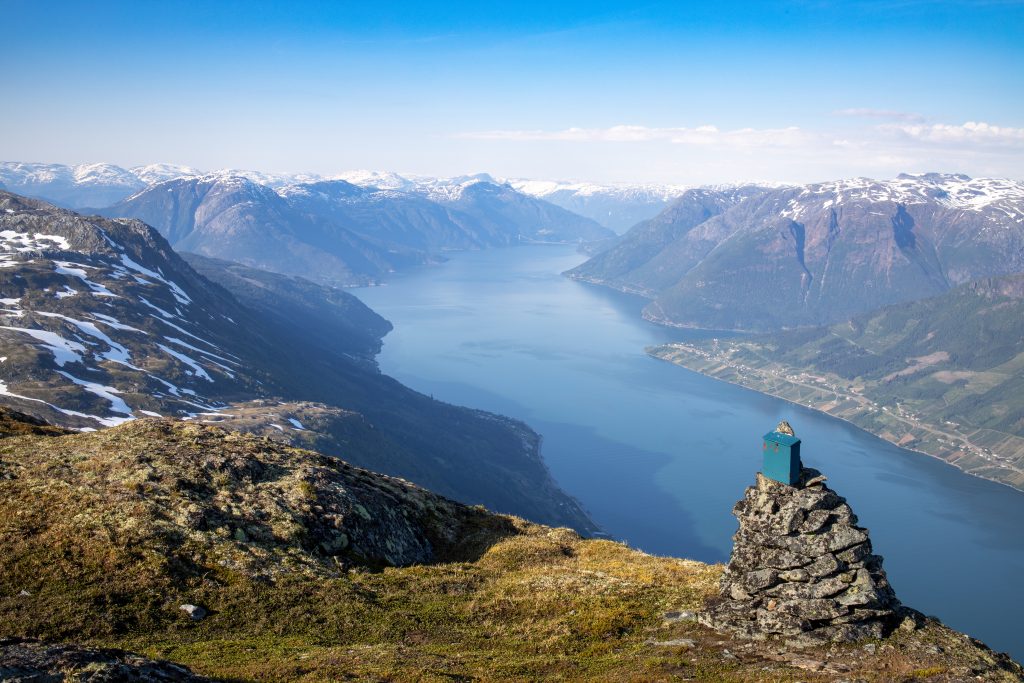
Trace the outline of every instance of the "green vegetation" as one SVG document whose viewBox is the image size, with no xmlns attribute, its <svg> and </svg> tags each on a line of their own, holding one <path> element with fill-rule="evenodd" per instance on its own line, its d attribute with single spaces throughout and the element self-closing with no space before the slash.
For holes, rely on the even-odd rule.
<svg viewBox="0 0 1024 683">
<path fill-rule="evenodd" d="M 1024 489 L 1024 274 L 966 284 L 936 298 L 888 307 L 830 327 L 795 330 L 757 337 L 668 345 L 652 350 L 653 354 L 710 375 L 779 396 L 843 418 L 896 443 L 945 459 L 965 471 Z"/>
<path fill-rule="evenodd" d="M 717 590 L 721 568 L 681 559 L 652 557 L 611 541 L 582 539 L 572 530 L 545 527 L 455 503 L 400 480 L 384 477 L 311 452 L 209 426 L 149 419 L 91 434 L 33 434 L 16 414 L 2 413 L 0 447 L 0 621 L 6 634 L 123 648 L 189 665 L 196 672 L 228 680 L 596 680 L 825 681 L 839 673 L 872 681 L 906 680 L 930 671 L 928 680 L 950 680 L 944 672 L 983 672 L 987 680 L 1014 680 L 1011 665 L 935 622 L 880 644 L 882 656 L 869 656 L 857 644 L 792 650 L 780 643 L 740 642 L 703 628 L 678 611 L 699 609 Z M 188 603 L 210 611 L 202 621 L 192 621 L 178 606 Z M 928 654 L 933 643 L 941 643 L 941 654 Z"/>
</svg>

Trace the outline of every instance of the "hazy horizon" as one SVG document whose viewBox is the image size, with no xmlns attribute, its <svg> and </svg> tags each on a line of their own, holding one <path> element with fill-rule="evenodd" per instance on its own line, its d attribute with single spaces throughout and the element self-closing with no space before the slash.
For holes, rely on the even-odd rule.
<svg viewBox="0 0 1024 683">
<path fill-rule="evenodd" d="M 307 182 L 306 178 L 314 180 L 349 180 L 357 174 L 393 174 L 410 181 L 447 180 L 487 175 L 497 182 L 518 183 L 548 183 L 561 186 L 637 187 L 642 186 L 671 188 L 758 185 L 802 185 L 863 178 L 879 181 L 893 180 L 900 175 L 919 176 L 934 173 L 942 175 L 967 175 L 976 179 L 1000 176 L 974 176 L 955 170 L 926 169 L 897 171 L 890 174 L 874 176 L 858 176 L 854 175 L 816 178 L 805 182 L 769 180 L 762 178 L 737 177 L 731 180 L 685 183 L 650 181 L 604 181 L 581 177 L 572 178 L 538 177 L 507 177 L 484 169 L 470 170 L 449 175 L 404 172 L 400 170 L 380 168 L 347 168 L 321 173 L 304 170 L 272 170 L 268 169 L 227 167 L 217 168 L 198 168 L 162 161 L 132 165 L 119 164 L 105 160 L 70 163 L 58 160 L 29 160 L 0 159 L 0 163 L 13 163 L 31 165 L 60 165 L 69 167 L 90 166 L 115 166 L 130 172 L 151 166 L 177 166 L 191 169 L 196 175 L 247 174 L 294 179 L 298 182 Z M 1011 180 L 1021 180 L 1021 177 L 1005 177 Z"/>
</svg>

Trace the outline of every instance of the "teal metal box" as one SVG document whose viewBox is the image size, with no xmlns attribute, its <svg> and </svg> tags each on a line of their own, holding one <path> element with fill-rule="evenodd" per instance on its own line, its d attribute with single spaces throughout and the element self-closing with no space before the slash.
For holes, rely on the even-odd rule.
<svg viewBox="0 0 1024 683">
<path fill-rule="evenodd" d="M 794 436 L 776 431 L 772 431 L 764 436 L 763 447 L 763 462 L 762 475 L 791 486 L 798 482 L 801 468 L 800 449 L 801 440 Z"/>
</svg>

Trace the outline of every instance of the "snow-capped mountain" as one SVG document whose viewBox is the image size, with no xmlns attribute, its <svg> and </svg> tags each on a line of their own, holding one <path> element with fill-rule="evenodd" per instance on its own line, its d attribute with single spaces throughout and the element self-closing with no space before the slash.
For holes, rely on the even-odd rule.
<svg viewBox="0 0 1024 683">
<path fill-rule="evenodd" d="M 18 408 L 55 422 L 80 427 L 107 426 L 152 413 L 173 414 L 217 409 L 228 394 L 255 389 L 256 380 L 239 372 L 242 366 L 238 352 L 227 350 L 222 339 L 248 318 L 228 320 L 238 307 L 225 295 L 212 290 L 152 230 L 138 222 L 88 219 L 10 194 L 0 192 L 0 266 L 4 268 L 2 325 L 0 329 L 5 355 L 1 393 Z"/>
<path fill-rule="evenodd" d="M 361 187 L 369 187 L 384 190 L 412 191 L 416 189 L 416 181 L 393 172 L 386 171 L 354 170 L 331 175 L 327 180 L 342 180 Z"/>
<path fill-rule="evenodd" d="M 521 192 L 546 200 L 561 207 L 592 219 L 620 234 L 639 222 L 653 217 L 675 200 L 688 188 L 680 185 L 636 184 L 617 184 L 613 185 L 592 183 L 518 179 L 510 181 L 511 185 Z"/>
<path fill-rule="evenodd" d="M 703 198 L 688 192 L 660 215 L 631 229 L 618 244 L 570 272 L 573 277 L 641 293 L 654 299 L 645 310 L 646 317 L 671 324 L 724 329 L 762 330 L 839 322 L 855 314 L 891 304 L 939 294 L 966 281 L 1024 271 L 1024 182 L 931 173 L 878 181 L 863 178 L 761 190 L 718 211 L 706 206 Z"/>
<path fill-rule="evenodd" d="M 878 181 L 867 178 L 855 178 L 808 185 L 790 200 L 791 204 L 781 214 L 798 219 L 808 211 L 812 211 L 819 201 L 823 208 L 838 207 L 843 204 L 860 201 L 893 203 L 907 205 L 934 203 L 949 209 L 957 209 L 982 214 L 997 223 L 1007 220 L 1024 222 L 1024 182 L 1006 179 L 988 178 L 974 178 L 961 174 L 926 173 L 922 174 L 901 174 L 894 180 Z"/>
<path fill-rule="evenodd" d="M 506 246 L 537 241 L 574 243 L 607 238 L 611 234 L 594 222 L 481 176 L 426 184 L 415 191 L 384 190 L 337 180 L 286 185 L 277 189 L 248 177 L 219 172 L 205 175 L 177 178 L 148 187 L 99 212 L 106 216 L 141 219 L 158 229 L 175 248 L 278 272 L 304 276 L 322 283 L 338 286 L 379 282 L 393 271 L 436 261 L 444 251 Z"/>
<path fill-rule="evenodd" d="M 203 175 L 200 171 L 191 167 L 179 165 L 163 163 L 158 163 L 149 165 L 133 167 L 128 171 L 146 185 L 150 185 L 176 178 Z"/>
<path fill-rule="evenodd" d="M 305 173 L 285 174 L 246 170 L 226 169 L 210 172 L 204 172 L 188 166 L 160 163 L 139 166 L 128 169 L 105 163 L 74 165 L 8 162 L 0 162 L 0 187 L 9 191 L 55 203 L 70 208 L 99 208 L 111 205 L 149 186 L 172 179 L 199 177 L 242 177 L 264 186 L 278 188 L 291 184 L 321 180 L 321 175 Z"/>
<path fill-rule="evenodd" d="M 414 185 L 412 191 L 422 194 L 435 201 L 446 203 L 455 202 L 459 200 L 468 187 L 483 183 L 494 185 L 502 185 L 501 181 L 497 180 L 487 173 L 478 173 L 445 178 L 438 178 L 420 177 L 413 180 Z"/>
<path fill-rule="evenodd" d="M 585 513 L 553 483 L 539 456 L 539 437 L 522 424 L 503 417 L 434 401 L 381 374 L 371 360 L 390 325 L 347 292 L 219 261 L 197 259 L 202 276 L 154 230 L 140 221 L 85 216 L 0 190 L 0 404 L 60 425 L 80 429 L 96 429 L 155 414 L 229 423 L 236 428 L 266 434 L 433 488 L 448 496 L 555 523 L 590 528 Z"/>
<path fill-rule="evenodd" d="M 102 163 L 75 165 L 10 162 L 0 162 L 0 187 L 23 195 L 43 198 L 64 206 L 76 207 L 108 205 L 146 186 L 145 182 L 129 171 L 114 165 Z"/>
<path fill-rule="evenodd" d="M 644 184 L 602 184 L 587 182 L 574 182 L 526 179 L 516 179 L 508 181 L 512 186 L 521 191 L 531 195 L 545 198 L 562 194 L 571 194 L 582 197 L 606 196 L 619 198 L 625 200 L 650 200 L 671 201 L 693 186 L 686 185 Z"/>
<path fill-rule="evenodd" d="M 326 221 L 308 212 L 300 211 L 274 189 L 241 176 L 214 173 L 200 176 L 177 178 L 153 185 L 101 211 L 109 217 L 137 218 L 156 228 L 177 249 L 232 261 L 285 274 L 300 275 L 334 286 L 373 283 L 394 269 L 427 262 L 428 256 L 409 248 L 394 252 L 355 233 L 346 224 Z"/>
<path fill-rule="evenodd" d="M 239 169 L 222 169 L 205 174 L 206 177 L 234 178 L 241 177 L 257 184 L 276 189 L 289 185 L 300 183 L 317 182 L 323 179 L 319 174 L 307 173 L 272 173 L 259 171 Z"/>
</svg>

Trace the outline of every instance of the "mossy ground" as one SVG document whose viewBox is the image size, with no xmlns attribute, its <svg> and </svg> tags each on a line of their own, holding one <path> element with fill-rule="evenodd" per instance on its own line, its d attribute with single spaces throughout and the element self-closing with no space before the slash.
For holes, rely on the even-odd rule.
<svg viewBox="0 0 1024 683">
<path fill-rule="evenodd" d="M 665 610 L 683 604 L 698 605 L 702 597 L 696 586 L 713 587 L 716 571 L 705 566 L 670 560 L 660 566 L 641 568 L 642 556 L 608 542 L 582 542 L 558 531 L 503 541 L 475 563 L 384 570 L 377 573 L 356 572 L 324 583 L 312 596 L 297 584 L 291 599 L 278 595 L 283 604 L 257 607 L 250 612 L 251 599 L 234 597 L 230 606 L 211 602 L 213 609 L 233 613 L 228 628 L 214 624 L 214 618 L 166 638 L 144 642 L 128 640 L 121 644 L 227 677 L 326 680 L 338 678 L 456 680 L 484 678 L 494 680 L 552 678 L 629 680 L 648 671 L 653 679 L 686 667 L 675 654 L 644 645 L 648 624 L 657 623 Z M 267 597 L 253 593 L 253 602 Z"/>
<path fill-rule="evenodd" d="M 445 553 L 434 564 L 377 568 L 339 563 L 312 538 L 304 507 L 283 507 L 265 491 L 246 500 L 268 505 L 279 515 L 296 513 L 296 533 L 270 540 L 226 535 L 219 525 L 190 527 L 189 516 L 176 514 L 171 489 L 179 491 L 186 506 L 215 501 L 240 484 L 226 471 L 221 483 L 195 489 L 186 466 L 213 449 L 244 466 L 231 471 L 272 471 L 284 453 L 297 469 L 326 466 L 313 454 L 200 426 L 158 426 L 125 426 L 95 434 L 52 437 L 22 434 L 0 440 L 0 634 L 118 647 L 188 665 L 198 673 L 225 680 L 383 680 L 822 681 L 964 680 L 980 673 L 984 680 L 1018 680 L 1019 672 L 977 644 L 933 622 L 912 633 L 899 632 L 868 652 L 860 644 L 799 649 L 785 643 L 738 641 L 703 628 L 691 620 L 666 618 L 666 613 L 699 609 L 717 590 L 721 567 L 680 559 L 654 557 L 607 540 L 584 540 L 570 530 L 544 527 L 437 500 L 425 491 L 359 471 L 344 486 L 361 482 L 373 494 L 392 496 L 399 512 L 418 509 L 437 525 L 440 512 L 456 515 Z M 308 502 L 339 494 L 339 483 L 326 475 L 303 478 L 314 490 L 299 497 Z M 206 619 L 194 623 L 178 607 L 188 602 L 210 610 Z M 153 471 L 140 485 L 133 476 L 143 450 Z M 249 551 L 263 563 L 235 560 Z M 260 516 L 246 507 L 247 518 Z"/>
</svg>

